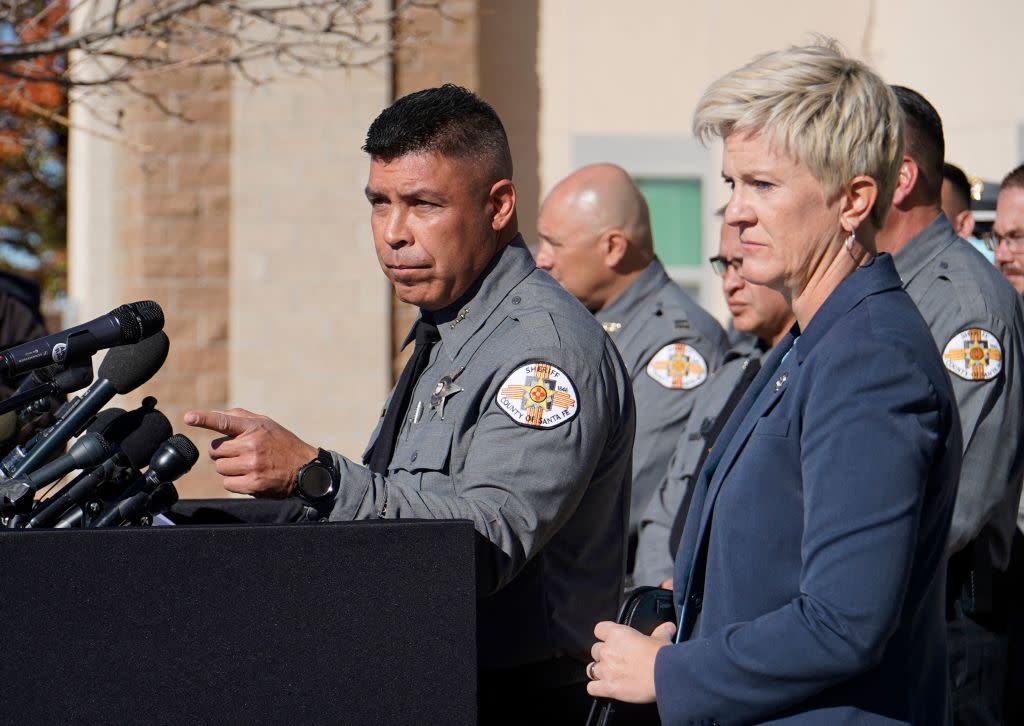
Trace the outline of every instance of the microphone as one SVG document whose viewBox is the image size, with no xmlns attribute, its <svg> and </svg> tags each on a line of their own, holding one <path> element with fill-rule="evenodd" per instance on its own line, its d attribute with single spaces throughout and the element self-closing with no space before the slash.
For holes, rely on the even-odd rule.
<svg viewBox="0 0 1024 726">
<path fill-rule="evenodd" d="M 87 432 L 74 443 L 67 453 L 40 467 L 30 476 L 13 479 L 0 483 L 0 513 L 8 514 L 18 511 L 28 511 L 38 489 L 59 479 L 75 469 L 84 469 L 97 465 L 110 455 L 112 447 L 101 434 L 94 432 Z"/>
<path fill-rule="evenodd" d="M 54 425 L 37 435 L 35 442 L 27 452 L 22 447 L 18 447 L 8 455 L 0 465 L 10 477 L 19 477 L 30 473 L 65 446 L 68 440 L 77 435 L 100 410 L 117 394 L 125 394 L 144 384 L 159 370 L 166 358 L 169 348 L 169 340 L 163 332 L 158 333 L 137 343 L 114 348 L 107 354 L 99 368 L 97 380 L 88 388 L 82 396 L 71 403 Z"/>
<path fill-rule="evenodd" d="M 169 510 L 178 500 L 178 494 L 174 485 L 169 482 L 161 482 L 152 493 L 144 490 L 118 502 L 115 506 L 105 511 L 103 515 L 93 523 L 90 527 L 101 527 L 114 526 L 140 518 L 145 517 L 148 525 L 152 522 L 152 518 Z"/>
<path fill-rule="evenodd" d="M 175 434 L 162 443 L 150 459 L 147 472 L 128 488 L 120 501 L 109 507 L 95 520 L 91 523 L 90 527 L 103 527 L 114 526 L 139 513 L 150 503 L 150 498 L 162 485 L 170 484 L 188 472 L 199 459 L 199 452 L 195 445 L 185 435 Z"/>
<path fill-rule="evenodd" d="M 126 478 L 135 479 L 148 460 L 155 454 L 163 441 L 173 433 L 169 420 L 159 411 L 145 405 L 128 413 L 121 412 L 113 417 L 106 416 L 107 422 L 103 430 L 105 437 L 115 445 L 116 452 L 92 470 L 82 474 L 33 511 L 26 528 L 48 527 L 69 509 L 80 504 L 90 497 L 105 483 L 113 479 L 121 482 Z M 97 418 L 97 423 L 108 412 L 103 410 Z"/>
<path fill-rule="evenodd" d="M 86 323 L 9 348 L 0 353 L 0 375 L 11 378 L 23 373 L 55 363 L 63 363 L 67 357 L 70 345 L 75 356 L 90 356 L 99 350 L 138 342 L 162 330 L 164 323 L 163 311 L 154 301 L 141 301 L 134 303 L 122 305 L 109 313 Z"/>
<path fill-rule="evenodd" d="M 22 413 L 29 409 L 28 414 L 41 413 L 49 409 L 48 395 L 62 395 L 76 391 L 86 387 L 93 381 L 92 365 L 74 366 L 66 369 L 56 364 L 34 372 L 25 378 L 12 395 L 0 403 L 0 414 L 17 410 Z M 46 407 L 37 406 L 41 401 Z"/>
</svg>

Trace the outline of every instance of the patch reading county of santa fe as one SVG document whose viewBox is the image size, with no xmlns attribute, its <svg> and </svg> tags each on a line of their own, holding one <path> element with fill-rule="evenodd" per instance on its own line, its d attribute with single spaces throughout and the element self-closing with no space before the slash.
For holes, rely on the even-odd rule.
<svg viewBox="0 0 1024 726">
<path fill-rule="evenodd" d="M 549 363 L 536 362 L 523 365 L 514 371 L 501 386 L 496 398 L 499 408 L 517 423 L 534 428 L 551 428 L 570 421 L 578 412 L 579 407 L 577 394 L 572 382 L 566 373 Z"/>
<path fill-rule="evenodd" d="M 684 343 L 678 342 L 663 347 L 653 356 L 647 366 L 646 371 L 649 376 L 666 388 L 687 390 L 700 386 L 708 377 L 708 368 L 705 359 L 695 348 Z"/>
<path fill-rule="evenodd" d="M 969 328 L 954 335 L 946 345 L 942 354 L 943 362 L 949 371 L 966 380 L 981 381 L 994 379 L 1000 372 L 1002 367 L 1002 350 L 998 339 L 990 332 L 977 328 Z"/>
</svg>

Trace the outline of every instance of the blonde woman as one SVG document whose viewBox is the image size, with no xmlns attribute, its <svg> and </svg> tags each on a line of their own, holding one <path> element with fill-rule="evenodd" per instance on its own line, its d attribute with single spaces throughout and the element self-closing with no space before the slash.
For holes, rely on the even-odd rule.
<svg viewBox="0 0 1024 726">
<path fill-rule="evenodd" d="M 793 309 L 797 324 L 769 357 L 720 436 L 701 473 L 676 559 L 674 583 L 681 632 L 666 624 L 650 638 L 623 626 L 600 622 L 588 672 L 590 694 L 634 702 L 657 702 L 663 723 L 942 724 L 947 714 L 944 618 L 944 550 L 960 463 L 960 430 L 949 382 L 929 330 L 901 285 L 890 255 L 876 255 L 875 236 L 890 206 L 902 151 L 900 110 L 892 91 L 875 73 L 828 42 L 764 55 L 712 84 L 699 103 L 694 124 L 697 136 L 723 138 L 723 177 L 732 190 L 724 220 L 740 232 L 744 279 L 780 291 Z"/>
</svg>

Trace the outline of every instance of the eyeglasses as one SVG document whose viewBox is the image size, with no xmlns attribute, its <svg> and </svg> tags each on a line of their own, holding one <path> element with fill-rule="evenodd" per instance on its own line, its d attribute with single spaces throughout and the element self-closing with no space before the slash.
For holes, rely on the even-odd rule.
<svg viewBox="0 0 1024 726">
<path fill-rule="evenodd" d="M 989 250 L 994 252 L 998 249 L 999 244 L 1005 242 L 1010 251 L 1014 253 L 1018 253 L 1024 251 L 1024 233 L 1019 232 L 1011 234 L 1000 234 L 992 230 L 982 235 L 981 239 Z"/>
<path fill-rule="evenodd" d="M 727 269 L 731 268 L 738 273 L 742 266 L 743 258 L 728 258 L 721 256 L 709 257 L 709 261 L 715 274 L 721 277 L 725 275 Z"/>
</svg>

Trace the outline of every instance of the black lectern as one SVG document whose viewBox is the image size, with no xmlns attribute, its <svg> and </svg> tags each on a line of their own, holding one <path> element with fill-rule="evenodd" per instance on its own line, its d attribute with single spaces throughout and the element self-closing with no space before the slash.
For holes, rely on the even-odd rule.
<svg viewBox="0 0 1024 726">
<path fill-rule="evenodd" d="M 93 530 L 0 530 L 0 621 L 2 628 L 0 723 L 208 723 L 475 724 L 476 661 L 475 642 L 474 535 L 470 522 L 419 521 L 267 525 L 214 525 Z"/>
</svg>

